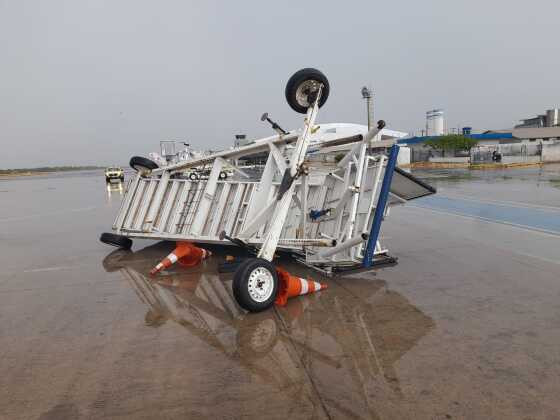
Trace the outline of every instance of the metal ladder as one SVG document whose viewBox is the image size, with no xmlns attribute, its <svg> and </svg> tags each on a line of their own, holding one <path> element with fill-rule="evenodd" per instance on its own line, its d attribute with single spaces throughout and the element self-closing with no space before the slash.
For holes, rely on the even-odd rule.
<svg viewBox="0 0 560 420">
<path fill-rule="evenodd" d="M 182 211 L 179 212 L 180 216 L 176 228 L 176 233 L 188 233 L 193 223 L 195 215 L 201 200 L 202 195 L 204 191 L 204 185 L 201 186 L 202 182 L 196 181 L 190 183 L 190 187 L 186 199 L 182 205 Z"/>
</svg>

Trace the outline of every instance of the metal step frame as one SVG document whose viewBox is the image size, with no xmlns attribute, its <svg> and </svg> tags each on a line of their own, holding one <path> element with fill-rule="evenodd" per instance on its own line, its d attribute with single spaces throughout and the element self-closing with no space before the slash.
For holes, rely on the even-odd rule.
<svg viewBox="0 0 560 420">
<path fill-rule="evenodd" d="M 380 228 L 387 206 L 401 203 L 407 200 L 390 191 L 392 174 L 399 149 L 392 141 L 380 141 L 375 138 L 382 127 L 372 129 L 364 136 L 355 136 L 350 139 L 336 139 L 332 142 L 348 141 L 350 149 L 333 170 L 310 167 L 305 158 L 310 133 L 315 129 L 315 120 L 318 109 L 317 100 L 307 114 L 301 134 L 290 133 L 269 138 L 254 144 L 159 168 L 147 173 L 139 173 L 129 181 L 122 204 L 113 226 L 116 233 L 129 237 L 183 241 L 230 245 L 230 242 L 220 239 L 220 232 L 224 231 L 231 237 L 238 238 L 259 248 L 259 257 L 272 261 L 277 247 L 303 254 L 308 265 L 326 267 L 357 265 L 371 266 L 375 255 L 388 254 L 379 241 Z M 221 181 L 219 175 L 224 165 L 233 165 L 237 158 L 264 152 L 269 152 L 261 179 L 244 179 L 243 174 Z M 202 165 L 212 165 L 208 180 L 190 180 L 186 175 L 189 171 Z M 278 193 L 282 177 L 288 174 L 294 179 L 281 197 Z M 313 218 L 310 211 L 323 212 L 321 216 Z M 295 147 L 287 153 L 286 146 L 294 143 Z M 385 152 L 388 147 L 392 147 L 388 159 Z"/>
</svg>

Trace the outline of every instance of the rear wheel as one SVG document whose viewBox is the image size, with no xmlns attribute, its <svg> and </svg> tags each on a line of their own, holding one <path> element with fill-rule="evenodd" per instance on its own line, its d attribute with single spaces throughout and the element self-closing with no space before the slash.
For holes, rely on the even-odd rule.
<svg viewBox="0 0 560 420">
<path fill-rule="evenodd" d="M 273 305 L 275 300 L 278 289 L 278 279 L 275 267 L 271 262 L 260 258 L 252 258 L 244 262 L 235 272 L 232 286 L 234 296 L 238 304 L 243 308 L 251 312 L 259 312 L 267 309 Z"/>
<path fill-rule="evenodd" d="M 192 172 L 189 175 L 189 179 L 192 181 L 196 181 L 200 178 L 199 177 L 196 173 Z"/>
<path fill-rule="evenodd" d="M 102 233 L 100 237 L 100 241 L 106 244 L 120 248 L 125 249 L 130 249 L 132 245 L 132 240 L 124 236 L 116 234 L 108 233 Z"/>
<path fill-rule="evenodd" d="M 319 108 L 324 105 L 329 95 L 330 88 L 328 80 L 322 72 L 316 69 L 310 68 L 305 68 L 295 73 L 289 80 L 286 86 L 285 93 L 286 99 L 290 107 L 296 112 L 305 114 L 308 108 L 313 104 L 315 95 L 318 91 L 320 86 L 323 85 L 321 96 L 319 103 Z"/>
<path fill-rule="evenodd" d="M 222 170 L 219 174 L 219 178 L 220 180 L 224 180 L 228 178 L 228 176 L 227 172 L 223 171 Z"/>
<path fill-rule="evenodd" d="M 158 168 L 157 164 L 151 160 L 143 157 L 137 156 L 135 156 L 130 159 L 130 163 L 129 164 L 135 171 L 140 172 L 150 172 L 150 171 Z"/>
</svg>

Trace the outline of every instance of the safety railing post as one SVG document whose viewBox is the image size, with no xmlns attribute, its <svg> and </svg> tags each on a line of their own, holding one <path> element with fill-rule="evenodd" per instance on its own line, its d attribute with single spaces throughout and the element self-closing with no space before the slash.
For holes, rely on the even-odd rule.
<svg viewBox="0 0 560 420">
<path fill-rule="evenodd" d="M 396 166 L 399 149 L 399 146 L 395 144 L 391 147 L 381 189 L 379 195 L 372 225 L 363 261 L 363 266 L 367 268 L 371 267 L 373 265 L 373 261 L 376 243 L 377 243 L 382 221 L 390 190 L 393 174 Z"/>
</svg>

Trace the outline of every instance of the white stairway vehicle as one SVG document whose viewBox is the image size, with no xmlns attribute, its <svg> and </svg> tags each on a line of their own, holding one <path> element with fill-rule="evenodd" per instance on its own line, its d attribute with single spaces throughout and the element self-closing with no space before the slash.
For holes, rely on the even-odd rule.
<svg viewBox="0 0 560 420">
<path fill-rule="evenodd" d="M 367 268 L 394 260 L 379 241 L 381 224 L 390 207 L 423 196 L 435 193 L 435 189 L 396 167 L 398 148 L 395 140 L 379 140 L 379 134 L 386 124 L 382 120 L 367 133 L 338 136 L 330 134 L 328 140 L 320 142 L 316 149 L 347 145 L 345 156 L 334 165 L 314 165 L 308 158 L 310 140 L 320 127 L 316 122 L 317 114 L 326 101 L 330 89 L 327 78 L 317 69 L 303 69 L 293 75 L 286 87 L 286 97 L 291 108 L 305 114 L 303 130 L 289 132 L 277 128 L 277 135 L 240 147 L 161 167 L 147 163 L 136 165 L 137 175 L 129 181 L 119 212 L 113 225 L 114 234 L 102 234 L 102 241 L 129 249 L 133 238 L 141 238 L 243 246 L 255 250 L 256 256 L 245 260 L 235 272 L 233 285 L 235 298 L 241 306 L 250 311 L 261 311 L 271 306 L 276 296 L 278 280 L 273 263 L 277 250 L 289 251 L 300 262 L 326 273 L 350 269 Z M 259 178 L 251 177 L 234 165 L 240 158 L 257 154 L 267 154 L 266 163 Z M 200 179 L 189 178 L 188 174 L 202 166 L 210 168 L 208 176 Z M 225 167 L 233 169 L 234 176 L 225 178 L 221 175 Z"/>
</svg>

